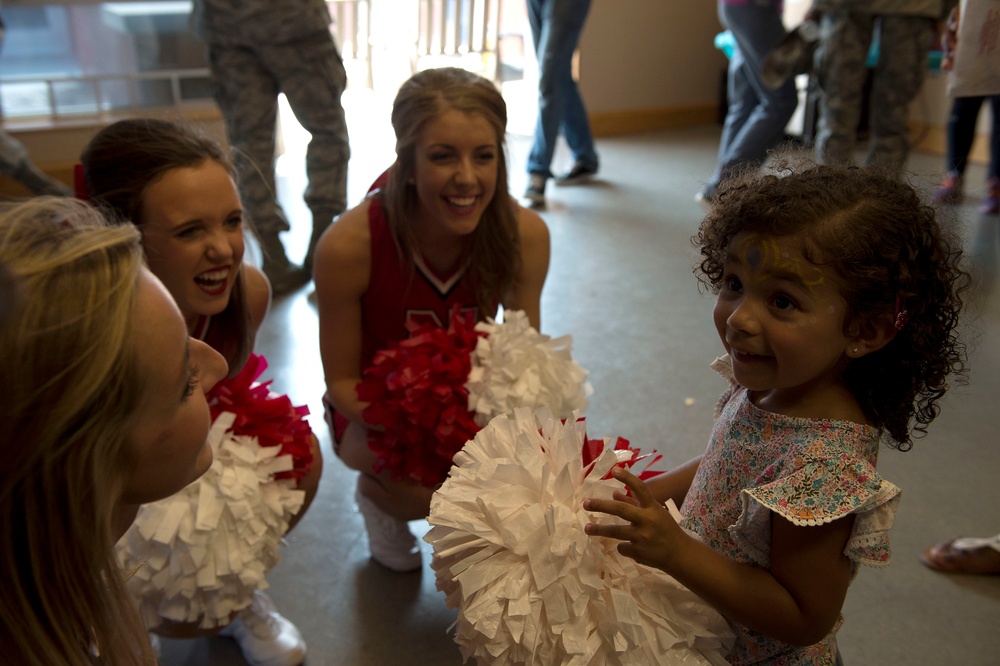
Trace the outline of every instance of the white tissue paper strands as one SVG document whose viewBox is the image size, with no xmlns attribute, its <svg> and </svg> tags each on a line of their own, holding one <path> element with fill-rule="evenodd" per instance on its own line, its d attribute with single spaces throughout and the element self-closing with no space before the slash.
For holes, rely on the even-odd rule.
<svg viewBox="0 0 1000 666">
<path fill-rule="evenodd" d="M 586 436 L 583 421 L 563 423 L 548 411 L 518 408 L 512 418 L 497 416 L 456 456 L 449 477 L 433 497 L 428 522 L 433 526 L 424 539 L 434 546 L 433 568 L 448 605 L 459 610 L 454 636 L 464 657 L 482 665 L 535 664 L 541 666 L 685 664 L 723 665 L 733 637 L 724 619 L 702 600 L 661 571 L 641 565 L 617 553 L 615 540 L 591 538 L 584 533 L 586 523 L 617 519 L 584 511 L 581 504 L 586 497 L 609 498 L 621 482 L 603 478 L 620 459 L 609 445 L 586 469 L 580 453 Z"/>
<path fill-rule="evenodd" d="M 532 328 L 524 311 L 504 311 L 504 322 L 498 325 L 492 318 L 477 324 L 475 330 L 486 335 L 479 338 L 472 356 L 472 366 L 466 386 L 469 393 L 469 409 L 476 413 L 475 422 L 482 427 L 498 414 L 511 414 L 516 407 L 531 407 L 548 406 L 557 417 L 568 417 L 576 411 L 585 412 L 593 388 L 585 381 L 588 373 L 572 359 L 572 337 L 567 335 L 554 339 Z"/>
<path fill-rule="evenodd" d="M 171 497 L 141 507 L 135 522 L 115 547 L 119 561 L 126 571 L 136 570 L 129 580 L 129 587 L 140 600 L 144 619 L 148 627 L 155 627 L 165 620 L 182 623 L 198 622 L 204 629 L 228 624 L 231 614 L 251 605 L 254 589 L 266 589 L 265 573 L 280 561 L 279 545 L 290 521 L 304 501 L 305 492 L 295 489 L 294 479 L 275 480 L 273 475 L 293 469 L 292 455 L 280 455 L 280 446 L 260 447 L 254 437 L 234 436 L 230 429 L 236 416 L 223 411 L 215 420 L 208 436 L 214 455 L 212 466 L 202 477 Z"/>
</svg>

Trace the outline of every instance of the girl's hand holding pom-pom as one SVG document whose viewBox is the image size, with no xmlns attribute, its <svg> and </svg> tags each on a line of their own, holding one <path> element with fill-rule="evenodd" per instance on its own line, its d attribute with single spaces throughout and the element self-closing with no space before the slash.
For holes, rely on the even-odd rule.
<svg viewBox="0 0 1000 666">
<path fill-rule="evenodd" d="M 510 417 L 498 415 L 457 456 L 448 478 L 432 498 L 427 542 L 433 545 L 436 581 L 449 606 L 459 610 L 454 633 L 464 658 L 492 666 L 527 664 L 542 666 L 660 664 L 723 665 L 733 637 L 726 622 L 714 609 L 663 572 L 622 556 L 611 541 L 591 539 L 585 532 L 586 524 L 601 520 L 584 511 L 584 498 L 602 497 L 604 502 L 637 510 L 620 491 L 612 503 L 618 483 L 609 472 L 633 464 L 644 458 L 620 439 L 588 440 L 583 419 L 557 419 L 549 411 L 520 408 Z M 648 490 L 638 503 L 649 500 Z"/>
<path fill-rule="evenodd" d="M 678 540 L 686 537 L 678 524 L 679 514 L 674 515 L 668 507 L 658 502 L 643 481 L 625 469 L 617 467 L 611 471 L 614 478 L 625 483 L 631 495 L 615 491 L 611 500 L 590 498 L 584 501 L 584 510 L 606 514 L 624 519 L 629 524 L 589 523 L 585 527 L 587 535 L 617 539 L 623 541 L 617 548 L 620 553 L 642 564 L 669 572 L 671 556 L 676 550 Z"/>
</svg>

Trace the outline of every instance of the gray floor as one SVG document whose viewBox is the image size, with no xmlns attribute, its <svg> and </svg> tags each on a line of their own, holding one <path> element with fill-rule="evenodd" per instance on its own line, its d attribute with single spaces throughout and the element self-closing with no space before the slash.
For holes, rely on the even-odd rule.
<svg viewBox="0 0 1000 666">
<path fill-rule="evenodd" d="M 668 466 L 682 462 L 703 451 L 721 381 L 706 366 L 722 350 L 711 321 L 712 297 L 700 293 L 690 270 L 695 256 L 689 241 L 703 213 L 691 197 L 713 168 L 719 128 L 707 127 L 600 139 L 601 180 L 588 187 L 550 188 L 550 208 L 543 214 L 551 229 L 553 254 L 542 306 L 543 333 L 574 335 L 576 359 L 588 370 L 595 391 L 587 417 L 592 435 L 622 435 L 641 447 L 661 450 Z M 904 501 L 892 533 L 894 557 L 888 570 L 862 570 L 849 592 L 839 641 L 847 664 L 967 665 L 1000 663 L 1000 578 L 947 576 L 931 572 L 918 563 L 917 553 L 929 544 L 954 535 L 990 535 L 1000 529 L 995 482 L 1000 466 L 999 411 L 994 401 L 1000 393 L 1000 348 L 996 337 L 1000 316 L 997 292 L 1000 218 L 976 215 L 984 169 L 974 166 L 967 175 L 971 201 L 955 210 L 978 272 L 974 309 L 969 312 L 971 383 L 950 393 L 928 436 L 907 453 L 884 450 L 879 465 L 884 475 L 904 488 Z M 323 388 L 316 341 L 317 321 L 308 297 L 312 287 L 274 302 L 257 344 L 269 361 L 275 389 L 312 408 L 311 421 L 327 456 L 318 500 L 288 540 L 283 562 L 268 576 L 275 605 L 301 629 L 309 646 L 308 665 L 448 665 L 462 662 L 447 632 L 455 614 L 446 608 L 428 566 L 416 574 L 392 574 L 369 561 L 362 524 L 351 503 L 355 478 L 331 454 L 319 404 Z M 228 639 L 163 641 L 163 662 L 166 666 L 243 664 L 237 646 Z M 353 204 L 392 156 L 386 129 L 377 134 L 355 130 L 350 189 Z M 301 251 L 307 242 L 309 218 L 298 197 L 303 181 L 299 164 L 282 164 L 281 196 L 295 222 L 287 245 Z M 513 135 L 510 142 L 512 189 L 522 191 L 527 137 Z M 936 180 L 942 158 L 915 155 L 910 168 L 924 185 Z"/>
</svg>

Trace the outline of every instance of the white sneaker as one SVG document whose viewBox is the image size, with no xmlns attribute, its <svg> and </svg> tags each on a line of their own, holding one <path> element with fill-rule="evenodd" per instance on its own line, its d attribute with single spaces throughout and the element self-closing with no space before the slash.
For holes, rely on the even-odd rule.
<svg viewBox="0 0 1000 666">
<path fill-rule="evenodd" d="M 252 666 L 298 666 L 304 662 L 306 655 L 306 646 L 299 631 L 294 625 L 275 610 L 273 603 L 264 592 L 257 590 L 254 594 L 254 600 L 251 605 L 238 614 L 236 619 L 221 631 L 219 635 L 234 638 L 238 644 L 245 660 Z"/>
<path fill-rule="evenodd" d="M 398 572 L 410 572 L 419 569 L 422 564 L 420 548 L 414 535 L 410 532 L 407 522 L 395 518 L 387 514 L 359 491 L 356 491 L 355 496 L 358 510 L 364 519 L 367 531 L 371 555 L 374 560 L 385 567 Z"/>
</svg>

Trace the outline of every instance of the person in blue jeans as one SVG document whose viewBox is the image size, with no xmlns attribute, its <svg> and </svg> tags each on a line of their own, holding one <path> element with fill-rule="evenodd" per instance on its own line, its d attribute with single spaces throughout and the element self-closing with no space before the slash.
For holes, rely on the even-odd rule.
<svg viewBox="0 0 1000 666">
<path fill-rule="evenodd" d="M 572 57 L 577 46 L 592 0 L 527 0 L 528 17 L 539 68 L 539 109 L 533 144 L 528 160 L 529 183 L 524 196 L 533 207 L 545 206 L 545 189 L 548 179 L 554 176 L 550 169 L 558 135 L 562 133 L 572 153 L 573 163 L 568 172 L 556 178 L 557 184 L 567 185 L 587 182 L 598 172 L 599 161 L 584 104 L 572 74 Z"/>
<path fill-rule="evenodd" d="M 727 89 L 728 109 L 722 133 L 715 172 L 696 195 L 696 200 L 709 207 L 721 181 L 731 173 L 747 164 L 764 162 L 768 150 L 784 139 L 784 130 L 797 105 L 797 96 L 793 78 L 789 79 L 776 89 L 771 89 L 762 82 L 761 71 L 764 60 L 786 35 L 781 16 L 782 0 L 719 0 L 718 11 L 720 22 L 733 34 L 735 45 L 729 62 Z"/>
</svg>

